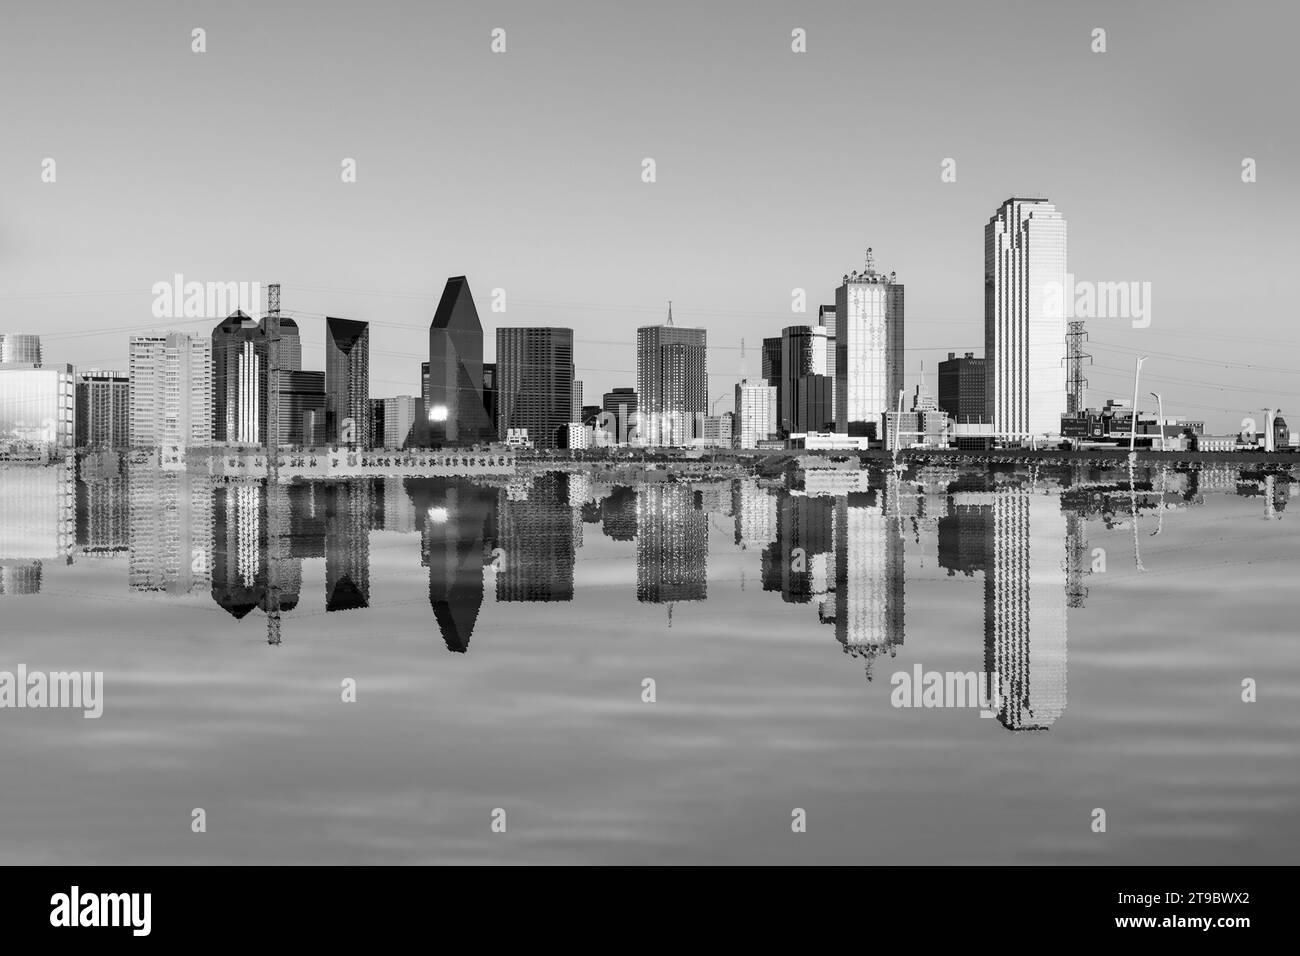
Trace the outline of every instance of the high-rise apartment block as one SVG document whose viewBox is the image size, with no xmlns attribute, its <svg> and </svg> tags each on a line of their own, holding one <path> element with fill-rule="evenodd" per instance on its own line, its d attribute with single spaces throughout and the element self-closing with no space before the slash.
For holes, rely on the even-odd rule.
<svg viewBox="0 0 1300 956">
<path fill-rule="evenodd" d="M 130 442 L 133 447 L 158 447 L 169 445 L 188 447 L 206 447 L 212 443 L 212 340 L 207 336 L 199 337 L 174 332 L 131 336 L 130 341 Z"/>
<path fill-rule="evenodd" d="M 75 385 L 75 431 L 77 447 L 89 449 L 125 449 L 130 445 L 130 376 L 119 371 L 90 370 L 79 375 Z"/>
</svg>

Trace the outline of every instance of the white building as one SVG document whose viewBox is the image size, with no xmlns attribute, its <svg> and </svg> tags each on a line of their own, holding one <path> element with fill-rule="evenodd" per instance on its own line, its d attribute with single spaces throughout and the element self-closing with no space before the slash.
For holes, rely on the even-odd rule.
<svg viewBox="0 0 1300 956">
<path fill-rule="evenodd" d="M 412 438 L 417 415 L 417 399 L 412 396 L 399 396 L 383 399 L 384 431 L 384 447 L 391 449 L 405 448 Z"/>
<path fill-rule="evenodd" d="M 869 435 L 881 439 L 884 414 L 896 408 L 898 395 L 903 386 L 904 286 L 894 282 L 894 274 L 885 275 L 876 271 L 872 250 L 868 249 L 865 270 L 846 275 L 836 293 L 835 321 L 834 396 L 836 431 L 853 436 Z"/>
<path fill-rule="evenodd" d="M 757 448 L 758 442 L 777 432 L 777 388 L 768 384 L 765 380 L 744 379 L 735 386 L 735 441 L 738 448 Z"/>
<path fill-rule="evenodd" d="M 207 337 L 191 337 L 181 332 L 131 336 L 130 342 L 130 440 L 133 447 L 184 446 L 209 446 L 212 441 L 212 362 L 211 339 Z"/>
<path fill-rule="evenodd" d="M 52 453 L 74 448 L 74 428 L 75 386 L 72 365 L 39 366 L 32 364 L 6 363 L 0 370 L 0 450 L 41 450 Z"/>
<path fill-rule="evenodd" d="M 1067 270 L 1066 222 L 1051 203 L 1043 199 L 1012 198 L 1005 201 L 985 227 L 985 298 L 986 390 L 989 417 L 995 435 L 1003 440 L 1023 441 L 1060 433 L 1060 416 L 1066 412 L 1066 317 L 1062 302 Z"/>
</svg>

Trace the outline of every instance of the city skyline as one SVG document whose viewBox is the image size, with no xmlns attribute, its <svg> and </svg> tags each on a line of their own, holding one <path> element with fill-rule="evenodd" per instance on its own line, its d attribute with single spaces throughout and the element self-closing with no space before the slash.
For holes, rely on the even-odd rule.
<svg viewBox="0 0 1300 956">
<path fill-rule="evenodd" d="M 1285 28 L 1276 11 L 1258 9 L 1248 32 L 1225 11 L 1202 3 L 1171 32 L 1162 5 L 1100 4 L 1091 23 L 1003 4 L 943 7 L 950 29 L 933 36 L 915 11 L 799 10 L 755 3 L 739 22 L 719 11 L 691 12 L 696 29 L 677 32 L 657 16 L 613 41 L 599 18 L 551 19 L 521 3 L 500 8 L 511 50 L 492 56 L 486 27 L 467 11 L 445 11 L 441 31 L 456 41 L 445 57 L 404 60 L 353 42 L 344 7 L 323 5 L 309 39 L 285 10 L 266 10 L 256 32 L 243 29 L 236 11 L 211 11 L 207 53 L 189 51 L 189 24 L 144 3 L 85 35 L 37 9 L 0 37 L 0 79 L 28 94 L 8 103 L 11 135 L 29 149 L 0 157 L 7 183 L 0 262 L 0 304 L 13 331 L 41 332 L 70 365 L 120 368 L 125 358 L 105 329 L 166 329 L 149 314 L 151 284 L 178 272 L 202 281 L 278 276 L 299 315 L 345 314 L 392 333 L 372 369 L 375 396 L 411 393 L 409 368 L 446 275 L 469 275 L 482 290 L 505 289 L 508 311 L 483 313 L 489 342 L 498 324 L 573 327 L 589 394 L 623 384 L 635 366 L 634 345 L 607 332 L 653 321 L 672 297 L 680 324 L 710 329 L 710 397 L 729 391 L 740 378 L 740 339 L 753 375 L 761 323 L 770 335 L 817 312 L 839 274 L 873 243 L 910 285 L 906 387 L 949 352 L 983 351 L 981 226 L 1007 195 L 1046 194 L 1071 218 L 1071 270 L 1086 281 L 1151 281 L 1156 305 L 1148 329 L 1113 320 L 1091 324 L 1091 389 L 1124 396 L 1135 354 L 1152 354 L 1147 370 L 1171 414 L 1204 417 L 1221 433 L 1264 406 L 1295 407 L 1294 369 L 1269 353 L 1298 344 L 1284 327 L 1274 297 L 1299 248 L 1289 224 L 1300 205 L 1298 186 L 1280 172 L 1297 144 L 1281 95 Z M 286 140 L 282 155 L 254 160 L 193 156 L 182 176 L 129 130 L 154 129 L 163 115 L 176 142 L 225 126 Z M 864 83 L 906 73 L 918 77 L 889 104 L 901 127 L 888 145 L 854 128 L 835 151 L 806 146 L 854 106 Z M 453 90 L 455 76 L 473 77 L 475 107 L 446 92 L 431 94 L 446 126 L 467 132 L 454 147 L 431 148 L 433 129 L 395 138 L 388 120 L 420 101 L 412 94 L 374 106 L 374 89 Z M 42 76 L 38 50 L 123 74 L 125 85 L 155 84 L 159 95 L 144 103 L 101 89 L 93 107 L 66 78 Z M 1052 63 L 1053 85 L 1025 84 L 1023 69 L 971 62 L 967 37 L 991 37 L 1032 53 L 1025 69 Z M 346 74 L 308 84 L 305 72 L 269 88 L 247 68 L 273 55 L 280 63 L 331 57 L 354 64 Z M 551 55 L 574 47 L 615 79 L 592 89 Z M 652 70 L 666 48 L 682 59 L 684 72 L 644 85 L 627 74 Z M 415 37 L 430 14 L 406 10 L 376 26 Z M 304 335 L 308 366 L 322 368 L 323 329 Z M 540 102 L 570 104 L 554 125 L 537 125 Z M 1216 226 L 1248 219 L 1250 232 L 1225 243 Z M 85 235 L 74 256 L 58 243 L 73 222 Z M 1198 282 L 1208 259 L 1232 287 Z M 793 288 L 808 291 L 808 314 L 789 312 Z M 792 27 L 808 31 L 808 53 L 790 52 Z M 58 181 L 41 183 L 40 157 L 58 161 Z M 1108 52 L 1092 53 L 1090 30 L 1108 28 Z M 596 135 L 591 116 L 617 116 L 611 135 Z M 116 55 L 144 47 L 175 51 L 159 59 Z M 340 182 L 340 161 L 357 160 L 357 183 Z M 434 216 L 463 224 L 453 233 L 424 228 Z M 657 160 L 657 182 L 640 182 L 642 158 Z M 873 53 L 866 75 L 854 50 L 863 36 Z M 95 130 L 93 152 L 70 136 L 70 129 Z M 1258 181 L 1242 183 L 1242 162 L 1258 161 Z M 944 159 L 956 160 L 956 182 L 940 180 Z M 736 89 L 717 80 L 732 72 L 750 80 Z M 249 235 L 248 221 L 269 221 L 268 235 Z M 711 122 L 720 113 L 734 118 L 726 135 Z M 493 148 L 494 161 L 482 163 L 474 142 Z M 603 249 L 590 236 L 620 235 Z"/>
</svg>

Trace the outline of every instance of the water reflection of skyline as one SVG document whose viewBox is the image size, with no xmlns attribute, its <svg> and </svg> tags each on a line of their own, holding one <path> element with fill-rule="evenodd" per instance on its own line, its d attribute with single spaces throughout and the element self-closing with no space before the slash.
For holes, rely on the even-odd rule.
<svg viewBox="0 0 1300 956">
<path fill-rule="evenodd" d="M 635 543 L 635 602 L 671 606 L 709 599 L 710 526 L 720 531 L 765 592 L 791 605 L 809 605 L 809 623 L 824 628 L 874 681 L 878 660 L 895 657 L 905 640 L 907 563 L 910 554 L 925 563 L 930 540 L 945 577 L 983 578 L 983 648 L 968 667 L 999 675 L 1000 721 L 1010 731 L 1049 729 L 1066 711 L 1068 611 L 1085 609 L 1095 558 L 1088 541 L 1088 522 L 1133 533 L 1133 563 L 1141 571 L 1143 539 L 1161 534 L 1166 516 L 1202 503 L 1208 493 L 1261 499 L 1263 518 L 1280 519 L 1294 485 L 1288 475 L 1227 468 L 1188 469 L 1081 466 L 959 472 L 955 469 L 808 472 L 792 484 L 751 479 L 704 482 L 657 481 L 630 486 L 597 481 L 586 473 L 540 472 L 493 483 L 441 478 L 360 479 L 275 485 L 218 479 L 97 457 L 49 468 L 6 468 L 0 480 L 0 595 L 39 594 L 45 563 L 125 559 L 128 590 L 164 598 L 205 595 L 238 621 L 262 610 L 272 644 L 301 602 L 305 561 L 324 560 L 324 612 L 364 613 L 370 606 L 370 534 L 380 530 L 416 536 L 436 632 L 451 652 L 467 653 L 489 589 L 496 602 L 574 602 L 576 564 L 587 524 L 612 541 Z"/>
</svg>

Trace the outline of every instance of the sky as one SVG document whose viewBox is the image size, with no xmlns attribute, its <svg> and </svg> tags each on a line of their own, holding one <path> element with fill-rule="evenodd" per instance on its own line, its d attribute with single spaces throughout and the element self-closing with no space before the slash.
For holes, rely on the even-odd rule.
<svg viewBox="0 0 1300 956">
<path fill-rule="evenodd" d="M 1167 414 L 1206 420 L 1209 432 L 1236 430 L 1242 418 L 1278 406 L 1300 427 L 1300 338 L 1284 293 L 1298 257 L 1295 111 L 1292 49 L 1300 8 L 1288 3 L 923 2 L 900 4 L 753 2 L 602 4 L 557 0 L 512 3 L 16 2 L 7 3 L 0 57 L 0 331 L 41 333 L 47 361 L 124 369 L 129 333 L 173 328 L 206 334 L 216 322 L 154 318 L 152 286 L 163 280 L 282 283 L 284 309 L 303 325 L 305 368 L 323 368 L 324 314 L 371 322 L 372 397 L 417 393 L 429 324 L 447 276 L 467 275 L 487 333 L 489 359 L 497 324 L 571 326 L 588 404 L 615 386 L 635 384 L 635 327 L 662 321 L 671 299 L 676 323 L 708 329 L 711 399 L 729 395 L 741 373 L 759 374 L 760 339 L 814 321 L 845 273 L 862 267 L 866 246 L 906 289 L 907 389 L 950 351 L 983 353 L 983 231 L 999 203 L 1015 194 L 1048 197 L 1068 221 L 1070 271 L 1081 281 L 1151 283 L 1150 326 L 1112 319 L 1089 320 L 1089 406 L 1132 394 L 1134 357 L 1146 354 L 1141 391 L 1159 390 Z M 792 313 L 793 289 L 806 289 L 807 313 Z M 491 312 L 492 289 L 505 289 L 506 312 Z M 792 52 L 792 30 L 806 30 L 806 53 Z M 193 29 L 205 30 L 206 53 L 191 51 Z M 506 52 L 492 53 L 492 30 L 505 30 Z M 342 161 L 356 160 L 356 182 L 342 182 Z M 1256 182 L 1241 181 L 1244 158 L 1255 159 Z M 942 182 L 943 160 L 955 159 L 956 182 Z M 655 182 L 642 182 L 643 159 L 655 160 Z M 42 182 L 43 160 L 53 158 L 56 181 Z M 1095 28 L 1105 29 L 1106 52 L 1093 52 Z"/>
</svg>

